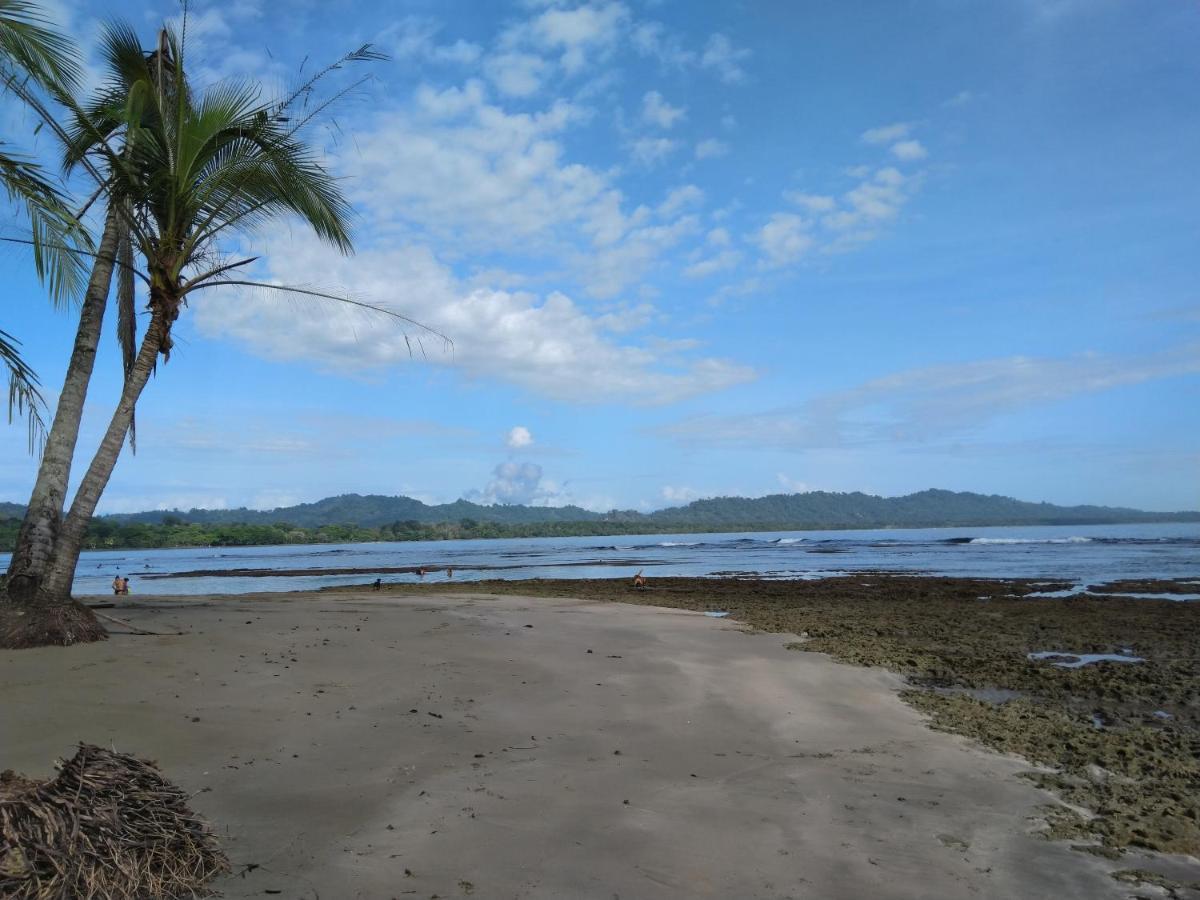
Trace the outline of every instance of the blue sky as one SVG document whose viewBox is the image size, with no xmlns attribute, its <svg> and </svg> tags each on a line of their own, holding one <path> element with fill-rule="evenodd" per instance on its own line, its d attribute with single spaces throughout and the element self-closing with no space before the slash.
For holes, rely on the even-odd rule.
<svg viewBox="0 0 1200 900">
<path fill-rule="evenodd" d="M 188 67 L 201 85 L 245 75 L 281 91 L 314 66 L 368 40 L 393 57 L 353 73 L 373 76 L 312 133 L 358 209 L 355 257 L 343 258 L 288 222 L 240 239 L 264 278 L 349 292 L 448 334 L 452 348 L 426 336 L 412 355 L 397 325 L 323 304 L 239 292 L 199 294 L 177 326 L 177 348 L 140 403 L 138 455 L 122 457 L 100 511 L 199 506 L 272 507 L 352 491 L 451 499 L 651 509 L 704 496 L 826 489 L 897 495 L 929 487 L 1158 509 L 1200 508 L 1200 118 L 1200 6 L 1181 0 L 915 0 L 899 2 L 308 2 L 240 0 L 192 5 Z M 52 397 L 60 383 L 74 325 L 47 305 L 21 250 L 3 250 L 3 328 L 19 336 Z M 102 18 L 125 17 L 150 38 L 177 5 L 57 1 L 52 12 L 86 47 Z M 120 387 L 114 333 L 106 335 L 80 446 L 91 454 Z M 34 476 L 21 427 L 0 428 L 0 498 L 24 501 Z M 12 106 L 4 109 L 5 140 L 42 151 L 49 145 Z M 3 229 L 14 234 L 20 221 L 7 209 Z"/>
</svg>

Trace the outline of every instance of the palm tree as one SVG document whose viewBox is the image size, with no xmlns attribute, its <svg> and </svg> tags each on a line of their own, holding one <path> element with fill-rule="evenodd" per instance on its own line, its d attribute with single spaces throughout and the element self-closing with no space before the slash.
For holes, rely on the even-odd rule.
<svg viewBox="0 0 1200 900">
<path fill-rule="evenodd" d="M 58 187 L 47 178 L 38 164 L 11 149 L 9 144 L 0 139 L 0 184 L 10 200 L 24 207 L 30 223 L 30 238 L 37 273 L 48 284 L 52 298 L 60 305 L 79 296 L 84 271 L 83 258 L 74 250 L 91 248 L 85 233 L 69 210 Z M 32 88 L 53 93 L 72 89 L 79 77 L 76 49 L 68 39 L 52 29 L 38 7 L 24 0 L 0 0 L 0 85 L 6 90 L 17 87 L 24 93 Z M 36 375 L 23 361 L 18 350 L 19 340 L 0 329 L 0 359 L 9 372 L 9 420 L 15 411 L 28 416 L 30 449 L 44 436 L 43 404 Z"/>
<path fill-rule="evenodd" d="M 77 215 L 80 219 L 94 203 L 104 198 L 107 207 L 101 241 L 92 258 L 92 267 L 83 296 L 75 340 L 53 422 L 44 444 L 38 472 L 5 579 L 5 595 L 18 606 L 34 602 L 40 592 L 57 543 L 84 404 L 93 371 L 115 267 L 122 262 L 117 295 L 119 333 L 127 359 L 130 352 L 134 300 L 127 226 L 120 207 L 108 197 L 115 175 L 101 159 L 98 166 L 88 162 L 88 171 L 98 186 Z M 101 44 L 108 75 L 106 95 L 111 103 L 120 90 L 127 96 L 137 82 L 155 77 L 156 71 L 131 30 L 115 26 L 106 30 Z M 50 629 L 58 634 L 57 643 L 73 643 L 76 639 L 69 613 L 74 612 L 80 629 L 95 631 L 95 618 L 68 606 L 63 621 Z M 21 95 L 68 148 L 71 136 L 37 95 Z M 79 105 L 66 89 L 51 92 L 61 105 L 79 112 Z M 125 136 L 122 129 L 110 122 L 103 138 L 116 142 Z M 78 163 L 67 148 L 65 169 Z M 84 259 L 83 254 L 75 253 L 73 259 Z"/>
<path fill-rule="evenodd" d="M 315 83 L 345 62 L 382 58 L 366 45 L 324 69 L 279 103 L 262 101 L 257 85 L 227 81 L 198 94 L 186 82 L 181 41 L 169 29 L 161 32 L 157 49 L 148 56 L 129 52 L 137 37 L 127 27 L 111 26 L 104 37 L 114 75 L 89 107 L 72 104 L 73 123 L 62 131 L 69 166 L 85 169 L 106 191 L 111 223 L 96 255 L 101 260 L 115 254 L 128 303 L 120 329 L 128 347 L 124 388 L 108 427 L 65 517 L 46 533 L 30 535 L 38 567 L 32 577 L 10 579 L 7 606 L 0 606 L 0 646 L 13 647 L 95 640 L 105 634 L 90 612 L 69 597 L 85 532 L 133 423 L 135 406 L 159 359 L 170 360 L 173 325 L 193 292 L 220 287 L 252 286 L 269 291 L 285 291 L 357 305 L 421 327 L 404 317 L 354 299 L 304 288 L 254 282 L 241 274 L 256 258 L 225 259 L 220 252 L 223 240 L 281 216 L 299 217 L 323 240 L 346 254 L 352 250 L 349 234 L 350 209 L 334 179 L 298 134 L 346 91 L 308 107 Z M 138 346 L 133 343 L 132 278 L 140 279 L 148 296 L 149 320 Z M 84 395 L 63 393 L 58 413 L 78 419 Z"/>
</svg>

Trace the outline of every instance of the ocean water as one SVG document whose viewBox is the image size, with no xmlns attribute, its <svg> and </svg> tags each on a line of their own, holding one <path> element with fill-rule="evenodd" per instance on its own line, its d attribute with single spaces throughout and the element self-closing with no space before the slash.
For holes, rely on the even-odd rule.
<svg viewBox="0 0 1200 900">
<path fill-rule="evenodd" d="M 431 570 L 423 581 L 446 581 L 445 566 L 453 567 L 455 583 L 481 579 L 632 577 L 640 569 L 648 576 L 721 576 L 805 579 L 865 571 L 980 577 L 1018 577 L 1070 582 L 1075 590 L 1114 579 L 1178 578 L 1196 580 L 1196 592 L 1174 599 L 1200 599 L 1200 523 L 1163 524 L 814 531 L 517 539 L 157 550 L 88 551 L 81 555 L 75 586 L 76 594 L 108 594 L 115 573 L 129 576 L 133 594 L 235 593 L 300 590 L 373 581 L 375 574 L 325 574 L 260 577 L 215 574 L 222 569 L 319 569 L 424 566 Z M 422 581 L 415 574 L 379 574 L 385 583 Z M 215 572 L 210 576 L 175 578 L 154 577 L 193 570 Z"/>
</svg>

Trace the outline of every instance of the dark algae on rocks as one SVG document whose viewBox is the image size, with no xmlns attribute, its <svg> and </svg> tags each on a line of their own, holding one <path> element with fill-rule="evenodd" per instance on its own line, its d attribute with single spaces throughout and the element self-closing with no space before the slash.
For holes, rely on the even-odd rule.
<svg viewBox="0 0 1200 900">
<path fill-rule="evenodd" d="M 1200 856 L 1200 602 L 1118 597 L 1120 591 L 1195 594 L 1196 582 L 1130 582 L 1091 586 L 1087 594 L 1065 597 L 1030 596 L 1071 588 L 1070 584 L 861 573 L 812 581 L 715 578 L 650 578 L 646 590 L 634 590 L 625 579 L 488 581 L 471 584 L 471 592 L 573 597 L 720 612 L 757 629 L 798 635 L 791 647 L 802 652 L 822 652 L 857 665 L 885 667 L 906 675 L 911 686 L 903 698 L 930 716 L 931 727 L 964 735 L 1002 752 L 1017 754 L 1040 766 L 1027 776 L 1068 803 L 1048 815 L 1047 837 L 1072 840 L 1078 848 L 1113 856 L 1130 847 Z M 392 590 L 456 590 L 450 584 L 392 588 Z M 1114 659 L 1079 664 L 1082 654 L 1108 655 Z M 1030 659 L 1049 650 L 1060 655 Z"/>
</svg>

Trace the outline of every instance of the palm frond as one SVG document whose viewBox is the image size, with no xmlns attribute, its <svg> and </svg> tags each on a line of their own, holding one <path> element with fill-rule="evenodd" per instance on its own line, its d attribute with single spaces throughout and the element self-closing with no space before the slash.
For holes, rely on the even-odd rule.
<svg viewBox="0 0 1200 900">
<path fill-rule="evenodd" d="M 28 425 L 28 444 L 31 455 L 45 441 L 46 428 L 43 412 L 46 406 L 39 390 L 39 382 L 36 375 L 20 356 L 18 348 L 20 341 L 0 329 L 0 359 L 9 371 L 8 415 L 10 424 L 16 414 L 26 417 Z"/>
<path fill-rule="evenodd" d="M 337 294 L 301 285 L 287 285 L 243 279 L 228 279 L 219 277 L 195 285 L 192 290 L 220 287 L 243 287 L 284 294 L 290 294 L 343 304 L 403 323 L 441 340 L 447 348 L 453 348 L 453 339 L 431 327 L 402 314 L 370 302 L 345 294 Z"/>
<path fill-rule="evenodd" d="M 26 0 L 0 0 L 0 63 L 26 73 L 44 88 L 73 90 L 80 79 L 81 71 L 76 48 L 70 39 L 53 29 L 52 24 L 37 5 Z"/>
<path fill-rule="evenodd" d="M 40 166 L 30 160 L 5 151 L 0 141 L 0 185 L 11 200 L 24 206 L 30 222 L 30 235 L 37 275 L 47 286 L 52 299 L 58 306 L 79 300 L 89 274 L 83 260 L 75 250 L 92 247 L 90 236 L 67 207 L 65 198 L 57 186 L 47 179 Z"/>
</svg>

